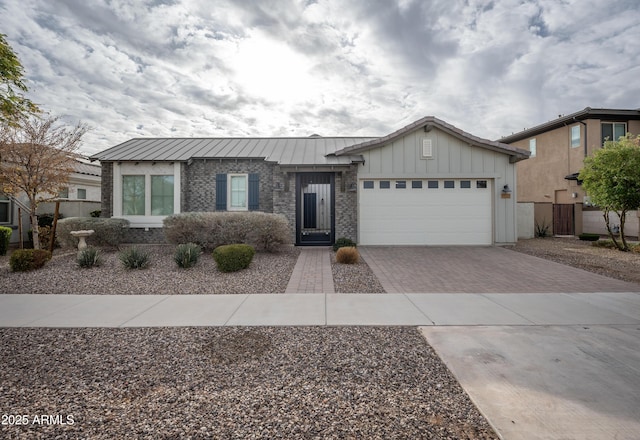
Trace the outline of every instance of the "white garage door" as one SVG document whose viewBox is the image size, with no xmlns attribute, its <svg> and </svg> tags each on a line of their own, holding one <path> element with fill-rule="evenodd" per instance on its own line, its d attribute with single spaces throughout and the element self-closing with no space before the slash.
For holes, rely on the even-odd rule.
<svg viewBox="0 0 640 440">
<path fill-rule="evenodd" d="M 359 240 L 361 244 L 371 245 L 492 245 L 492 192 L 490 180 L 467 179 L 450 179 L 428 180 L 360 180 L 359 185 Z"/>
</svg>

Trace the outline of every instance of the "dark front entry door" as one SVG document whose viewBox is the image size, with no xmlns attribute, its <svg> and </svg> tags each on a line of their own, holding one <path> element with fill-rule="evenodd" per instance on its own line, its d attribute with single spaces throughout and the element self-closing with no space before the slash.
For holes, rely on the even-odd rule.
<svg viewBox="0 0 640 440">
<path fill-rule="evenodd" d="M 335 182 L 334 173 L 298 173 L 296 183 L 296 245 L 331 245 L 334 241 L 334 206 Z"/>
<path fill-rule="evenodd" d="M 574 204 L 553 204 L 553 235 L 574 235 Z"/>
</svg>

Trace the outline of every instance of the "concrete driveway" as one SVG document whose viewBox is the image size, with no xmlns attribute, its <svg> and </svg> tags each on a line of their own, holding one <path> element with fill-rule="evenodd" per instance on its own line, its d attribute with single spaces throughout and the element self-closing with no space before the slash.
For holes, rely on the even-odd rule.
<svg viewBox="0 0 640 440">
<path fill-rule="evenodd" d="M 365 247 L 359 248 L 361 254 L 388 293 L 549 293 L 562 292 L 566 293 L 607 292 L 640 292 L 640 284 L 625 282 L 499 247 Z"/>
</svg>

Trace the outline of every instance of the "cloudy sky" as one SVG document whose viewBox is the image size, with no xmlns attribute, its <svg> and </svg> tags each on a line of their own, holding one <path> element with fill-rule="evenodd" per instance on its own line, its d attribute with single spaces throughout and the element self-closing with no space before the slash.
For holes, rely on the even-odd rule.
<svg viewBox="0 0 640 440">
<path fill-rule="evenodd" d="M 431 114 L 477 136 L 494 139 L 587 107 L 640 108 L 640 1 L 631 0 L 227 0 L 0 0 L 0 28 L 24 65 L 30 98 L 44 109 L 72 123 L 83 121 L 90 125 L 82 150 L 91 154 L 134 137 L 247 136 L 384 135 Z"/>
</svg>

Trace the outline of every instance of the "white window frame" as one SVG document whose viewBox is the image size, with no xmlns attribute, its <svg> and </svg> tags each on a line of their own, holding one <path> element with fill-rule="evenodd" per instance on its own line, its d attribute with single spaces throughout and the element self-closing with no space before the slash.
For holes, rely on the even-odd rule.
<svg viewBox="0 0 640 440">
<path fill-rule="evenodd" d="M 571 148 L 577 148 L 581 146 L 581 126 L 579 125 L 575 125 L 570 127 L 570 144 Z M 577 139 L 574 136 L 576 130 L 577 128 Z M 577 141 L 578 142 L 573 142 L 577 140 Z"/>
<path fill-rule="evenodd" d="M 238 173 L 229 173 L 227 176 L 227 211 L 248 211 L 249 195 L 249 189 L 248 174 Z M 236 207 L 232 206 L 232 180 L 235 178 L 244 178 L 245 184 L 245 191 L 244 206 L 240 206 Z"/>
<path fill-rule="evenodd" d="M 537 153 L 537 142 L 536 138 L 531 138 L 533 139 L 529 139 L 529 151 L 531 152 L 530 157 L 536 157 Z"/>
<path fill-rule="evenodd" d="M 131 228 L 158 228 L 163 226 L 163 221 L 166 215 L 150 215 L 151 211 L 151 175 L 173 175 L 174 179 L 174 198 L 173 203 L 174 205 L 173 214 L 180 213 L 181 197 L 181 171 L 179 162 L 174 162 L 170 163 L 166 162 L 153 164 L 151 163 L 142 163 L 124 162 L 122 163 L 113 163 L 113 210 L 112 217 L 117 218 L 123 218 L 129 220 Z M 139 215 L 133 216 L 123 215 L 122 204 L 122 175 L 145 175 L 145 215 Z"/>
</svg>

